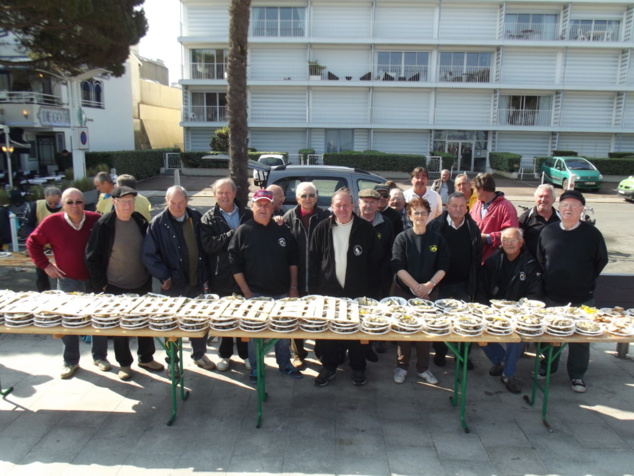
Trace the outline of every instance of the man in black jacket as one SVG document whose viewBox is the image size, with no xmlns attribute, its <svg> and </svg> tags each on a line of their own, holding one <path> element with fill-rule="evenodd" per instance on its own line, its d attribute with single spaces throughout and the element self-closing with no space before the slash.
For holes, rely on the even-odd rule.
<svg viewBox="0 0 634 476">
<path fill-rule="evenodd" d="M 231 178 L 227 177 L 216 181 L 213 186 L 213 193 L 216 199 L 216 205 L 202 216 L 200 229 L 202 250 L 208 255 L 209 275 L 209 290 L 221 297 L 241 293 L 240 289 L 234 279 L 230 268 L 227 250 L 232 237 L 239 226 L 252 218 L 252 211 L 244 208 L 236 201 L 237 187 Z M 230 367 L 230 360 L 233 353 L 234 337 L 222 337 L 218 351 L 220 359 L 216 365 L 218 371 L 227 371 Z M 248 345 L 239 338 L 235 338 L 239 357 L 244 360 L 247 370 L 251 370 L 248 358 Z"/>
<path fill-rule="evenodd" d="M 377 256 L 374 252 L 376 246 L 376 235 L 371 224 L 353 213 L 354 204 L 352 196 L 349 191 L 342 190 L 334 193 L 331 204 L 334 215 L 321 222 L 316 228 L 311 240 L 310 251 L 310 268 L 309 289 L 311 293 L 340 297 L 354 298 L 367 295 L 369 289 L 376 289 L 379 276 Z M 322 367 L 314 383 L 319 386 L 326 386 L 336 376 L 336 370 L 347 350 L 353 373 L 353 384 L 363 386 L 366 382 L 366 366 L 365 349 L 359 340 L 352 341 L 325 340 L 321 342 Z"/>
<path fill-rule="evenodd" d="M 485 262 L 478 281 L 477 299 L 480 303 L 489 305 L 491 299 L 508 300 L 516 301 L 521 298 L 542 299 L 542 276 L 541 269 L 537 261 L 524 246 L 523 234 L 520 228 L 511 227 L 503 230 L 501 234 L 501 249 L 496 250 Z M 521 393 L 521 387 L 518 381 L 514 378 L 517 362 L 524 350 L 524 343 L 506 343 L 506 352 L 499 343 L 491 343 L 481 348 L 493 364 L 489 371 L 491 376 L 501 376 L 501 380 L 511 393 Z"/>
<path fill-rule="evenodd" d="M 134 211 L 135 205 L 136 190 L 124 186 L 115 188 L 112 194 L 114 211 L 106 214 L 94 225 L 86 248 L 85 263 L 90 275 L 90 287 L 93 292 L 103 292 L 111 294 L 123 294 L 128 293 L 145 294 L 151 291 L 152 279 L 141 259 L 141 251 L 143 240 L 148 224 L 142 215 Z M 132 376 L 131 366 L 133 359 L 129 346 L 129 337 L 119 336 L 113 338 L 115 355 L 120 367 L 118 375 L 121 380 L 129 380 Z M 138 358 L 140 367 L 155 371 L 163 370 L 164 366 L 153 359 L 155 351 L 154 339 L 150 337 L 138 337 Z"/>
</svg>

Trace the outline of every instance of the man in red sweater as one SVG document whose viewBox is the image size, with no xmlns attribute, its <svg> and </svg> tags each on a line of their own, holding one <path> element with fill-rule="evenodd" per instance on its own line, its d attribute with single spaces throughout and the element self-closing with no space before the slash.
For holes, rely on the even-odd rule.
<svg viewBox="0 0 634 476">
<path fill-rule="evenodd" d="M 84 256 L 87 243 L 93 226 L 102 216 L 94 212 L 84 211 L 84 197 L 80 190 L 71 187 L 62 193 L 62 212 L 50 215 L 44 219 L 27 239 L 26 246 L 32 260 L 38 268 L 43 269 L 50 278 L 57 279 L 57 289 L 67 292 L 86 292 L 90 276 L 84 264 Z M 67 335 L 62 338 L 64 345 L 64 366 L 61 375 L 62 380 L 71 378 L 79 367 L 80 352 L 79 347 L 79 335 Z M 94 364 L 102 371 L 109 371 L 111 366 L 107 359 L 107 336 L 94 336 L 92 340 L 92 351 Z M 43 249 L 49 243 L 55 258 L 55 263 L 50 262 Z"/>
</svg>

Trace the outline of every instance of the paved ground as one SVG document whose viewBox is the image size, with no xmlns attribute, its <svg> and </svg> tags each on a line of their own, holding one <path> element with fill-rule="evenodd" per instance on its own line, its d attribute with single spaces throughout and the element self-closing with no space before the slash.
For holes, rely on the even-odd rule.
<svg viewBox="0 0 634 476">
<path fill-rule="evenodd" d="M 548 418 L 555 432 L 549 434 L 541 423 L 541 397 L 533 408 L 519 396 L 508 393 L 498 379 L 488 375 L 489 362 L 479 348 L 472 352 L 476 369 L 469 373 L 467 417 L 471 432 L 465 435 L 459 424 L 459 411 L 448 402 L 453 383 L 452 359 L 446 368 L 431 367 L 441 382 L 434 387 L 415 380 L 411 371 L 404 385 L 393 384 L 392 373 L 395 363 L 395 348 L 392 344 L 376 364 L 368 364 L 368 384 L 360 388 L 352 386 L 350 367 L 344 366 L 330 386 L 319 389 L 312 384 L 318 366 L 312 352 L 304 380 L 292 380 L 276 371 L 273 355 L 267 357 L 269 401 L 265 404 L 263 428 L 255 429 L 256 394 L 240 359 L 234 359 L 231 373 L 201 371 L 186 358 L 186 384 L 192 391 L 188 401 L 179 403 L 179 415 L 173 427 L 165 426 L 170 410 L 169 383 L 163 376 L 138 369 L 131 382 L 119 382 L 115 370 L 103 374 L 91 362 L 89 345 L 82 343 L 82 368 L 72 380 L 59 380 L 62 342 L 45 336 L 0 335 L 0 378 L 3 388 L 14 386 L 14 392 L 0 402 L 0 475 L 61 474 L 175 475 L 197 473 L 241 474 L 484 475 L 546 474 L 577 475 L 634 475 L 634 365 L 631 359 L 616 359 L 614 345 L 592 344 L 587 394 L 573 394 L 563 370 L 553 377 Z M 34 271 L 1 269 L 0 288 L 34 289 Z M 533 359 L 521 359 L 517 374 L 527 392 Z M 203 200 L 210 179 L 181 182 Z M 172 182 L 168 179 L 157 179 L 148 189 L 142 182 L 140 190 L 157 190 L 158 197 Z M 529 197 L 535 185 L 514 187 L 508 196 Z M 216 341 L 209 348 L 209 356 L 216 361 Z"/>
</svg>

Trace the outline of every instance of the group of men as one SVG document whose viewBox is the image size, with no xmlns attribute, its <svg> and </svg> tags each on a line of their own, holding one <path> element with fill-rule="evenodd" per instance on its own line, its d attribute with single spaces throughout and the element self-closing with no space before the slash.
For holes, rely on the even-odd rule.
<svg viewBox="0 0 634 476">
<path fill-rule="evenodd" d="M 67 188 L 61 196 L 61 212 L 44 218 L 26 243 L 35 264 L 63 290 L 142 294 L 151 290 L 152 276 L 160 282 L 161 292 L 171 296 L 194 297 L 204 293 L 262 299 L 304 296 L 314 294 L 352 298 L 366 296 L 378 299 L 392 295 L 394 280 L 392 246 L 397 235 L 412 227 L 408 204 L 414 199 L 429 206 L 427 232 L 437 234 L 452 258 L 443 261 L 442 280 L 428 284 L 430 298 L 449 298 L 487 303 L 492 299 L 544 299 L 548 305 L 593 304 L 595 281 L 608 260 L 605 243 L 599 231 L 580 219 L 586 201 L 581 193 L 568 189 L 561 194 L 558 210 L 553 207 L 557 196 L 551 185 L 540 185 L 535 192 L 535 207 L 518 218 L 515 208 L 496 188 L 493 176 L 481 173 L 471 182 L 464 173 L 452 179 L 445 169 L 432 187 L 428 187 L 428 171 L 419 166 L 410 173 L 411 188 L 404 191 L 391 182 L 360 191 L 357 204 L 347 188 L 332 194 L 330 211 L 317 207 L 318 191 L 311 181 L 295 185 L 297 206 L 283 214 L 281 207 L 287 192 L 275 185 L 254 193 L 251 210 L 236 201 L 237 186 L 229 177 L 212 184 L 217 204 L 203 215 L 188 206 L 187 190 L 177 185 L 166 190 L 166 208 L 151 220 L 143 216 L 134 182 L 115 185 L 101 174 L 94 183 L 111 205 L 101 203 L 103 215 L 85 211 L 81 191 Z M 357 340 L 317 340 L 314 350 L 322 365 L 314 384 L 325 387 L 337 374 L 337 368 L 348 358 L 354 385 L 366 384 L 366 361 L 378 359 L 372 347 Z M 219 346 L 219 360 L 216 365 L 206 355 L 206 338 L 192 339 L 193 363 L 206 370 L 228 371 L 235 346 L 252 379 L 257 379 L 254 345 L 223 336 Z M 522 344 L 491 344 L 483 348 L 492 363 L 489 374 L 500 377 L 509 391 L 517 394 L 521 388 L 515 376 L 516 363 L 523 350 Z M 279 339 L 274 349 L 280 373 L 299 379 L 308 353 L 302 340 Z M 590 358 L 587 344 L 569 345 L 568 372 L 574 391 L 585 392 L 584 376 Z M 79 363 L 78 339 L 66 336 L 62 379 L 74 375 Z M 119 378 L 131 379 L 132 356 L 126 338 L 115 338 L 115 355 L 120 365 Z M 153 359 L 153 341 L 140 338 L 138 344 L 139 365 L 154 371 L 164 367 Z M 93 361 L 101 370 L 109 370 L 106 338 L 93 338 Z M 434 363 L 444 367 L 448 347 L 437 342 Z M 43 253 L 46 246 L 53 248 L 55 264 Z M 429 371 L 428 383 L 437 381 Z"/>
</svg>

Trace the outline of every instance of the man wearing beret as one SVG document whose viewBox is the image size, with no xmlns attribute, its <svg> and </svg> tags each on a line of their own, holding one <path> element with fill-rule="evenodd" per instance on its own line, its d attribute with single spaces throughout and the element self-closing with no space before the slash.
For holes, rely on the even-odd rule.
<svg viewBox="0 0 634 476">
<path fill-rule="evenodd" d="M 594 292 L 597 278 L 608 261 L 607 248 L 603 237 L 598 229 L 581 219 L 585 204 L 585 199 L 581 193 L 575 190 L 567 190 L 560 195 L 559 208 L 562 220 L 544 227 L 539 237 L 537 249 L 537 258 L 543 270 L 543 279 L 547 306 L 562 306 L 570 304 L 574 306 L 587 305 L 592 307 L 595 303 Z M 589 361 L 589 343 L 571 343 L 567 346 L 569 350 L 567 369 L 572 388 L 575 392 L 582 393 L 586 391 L 584 376 L 587 370 Z M 557 370 L 559 357 L 551 366 L 551 373 Z M 547 371 L 543 367 L 540 371 L 540 376 L 544 377 Z"/>
</svg>

